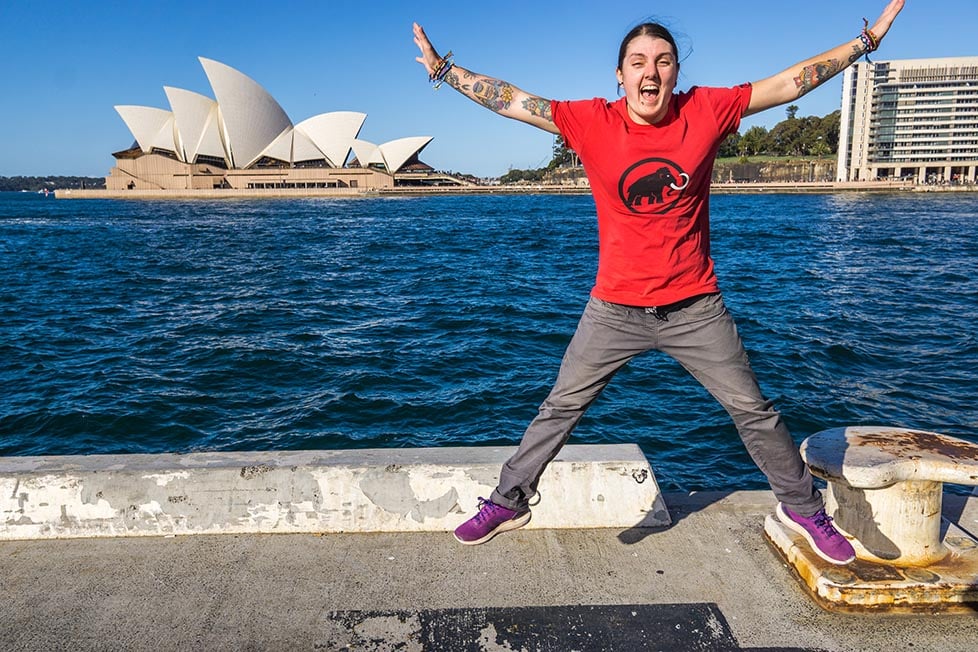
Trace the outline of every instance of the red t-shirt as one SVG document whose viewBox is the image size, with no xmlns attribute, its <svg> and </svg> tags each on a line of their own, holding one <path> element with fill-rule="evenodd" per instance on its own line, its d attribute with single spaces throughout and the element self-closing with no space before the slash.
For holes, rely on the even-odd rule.
<svg viewBox="0 0 978 652">
<path fill-rule="evenodd" d="M 732 88 L 695 87 L 672 96 L 666 117 L 656 125 L 638 125 L 628 116 L 624 97 L 612 103 L 600 98 L 577 101 L 553 101 L 551 106 L 554 122 L 568 145 L 578 154 L 588 176 L 596 206 L 599 234 L 599 265 L 592 296 L 611 302 L 637 306 L 663 306 L 700 294 L 718 291 L 709 241 L 709 191 L 716 151 L 727 135 L 736 131 L 751 98 L 751 86 L 746 84 Z"/>
</svg>

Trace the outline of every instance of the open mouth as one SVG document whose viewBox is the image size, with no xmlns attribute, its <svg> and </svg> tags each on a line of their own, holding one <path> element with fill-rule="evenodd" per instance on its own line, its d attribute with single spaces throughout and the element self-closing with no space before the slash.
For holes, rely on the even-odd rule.
<svg viewBox="0 0 978 652">
<path fill-rule="evenodd" d="M 659 95 L 659 87 L 655 85 L 646 85 L 641 87 L 640 94 L 643 99 L 650 100 L 655 100 Z"/>
</svg>

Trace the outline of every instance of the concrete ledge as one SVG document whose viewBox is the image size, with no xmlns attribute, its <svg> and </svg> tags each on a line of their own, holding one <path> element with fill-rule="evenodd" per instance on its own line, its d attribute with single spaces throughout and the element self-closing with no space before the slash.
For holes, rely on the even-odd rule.
<svg viewBox="0 0 978 652">
<path fill-rule="evenodd" d="M 516 449 L 511 447 L 442 448 L 139 455 L 114 455 L 0 458 L 0 536 L 1 540 L 88 537 L 150 536 L 182 534 L 450 531 L 476 509 L 478 496 L 490 496 L 502 464 Z M 657 527 L 670 524 L 667 508 L 648 462 L 637 445 L 567 445 L 546 471 L 541 482 L 541 499 L 527 528 Z"/>
</svg>

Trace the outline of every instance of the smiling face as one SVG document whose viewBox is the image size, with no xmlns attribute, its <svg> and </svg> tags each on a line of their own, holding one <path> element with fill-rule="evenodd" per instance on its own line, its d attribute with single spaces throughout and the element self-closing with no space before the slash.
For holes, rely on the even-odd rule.
<svg viewBox="0 0 978 652">
<path fill-rule="evenodd" d="M 647 125 L 656 124 L 666 116 L 670 99 L 677 82 L 679 70 L 679 64 L 672 44 L 664 39 L 646 35 L 639 35 L 628 42 L 620 66 L 616 72 L 619 83 L 624 89 L 629 116 L 637 123 Z"/>
</svg>

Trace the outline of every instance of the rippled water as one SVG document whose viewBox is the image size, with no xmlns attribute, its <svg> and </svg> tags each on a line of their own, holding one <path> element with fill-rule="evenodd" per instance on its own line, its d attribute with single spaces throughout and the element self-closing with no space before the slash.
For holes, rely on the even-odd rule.
<svg viewBox="0 0 978 652">
<path fill-rule="evenodd" d="M 515 444 L 546 394 L 593 281 L 597 240 L 590 196 L 458 197 L 272 201 L 58 201 L 24 193 L 0 193 L 0 455 L 25 455 Z M 778 404 L 798 441 L 819 429 L 848 424 L 887 424 L 929 429 L 978 442 L 978 194 L 717 196 L 712 199 L 714 254 L 728 305 L 736 317 L 762 386 Z M 578 443 L 636 442 L 644 448 L 665 490 L 766 487 L 721 408 L 669 358 L 651 353 L 626 367 L 592 409 L 571 441 Z"/>
</svg>

